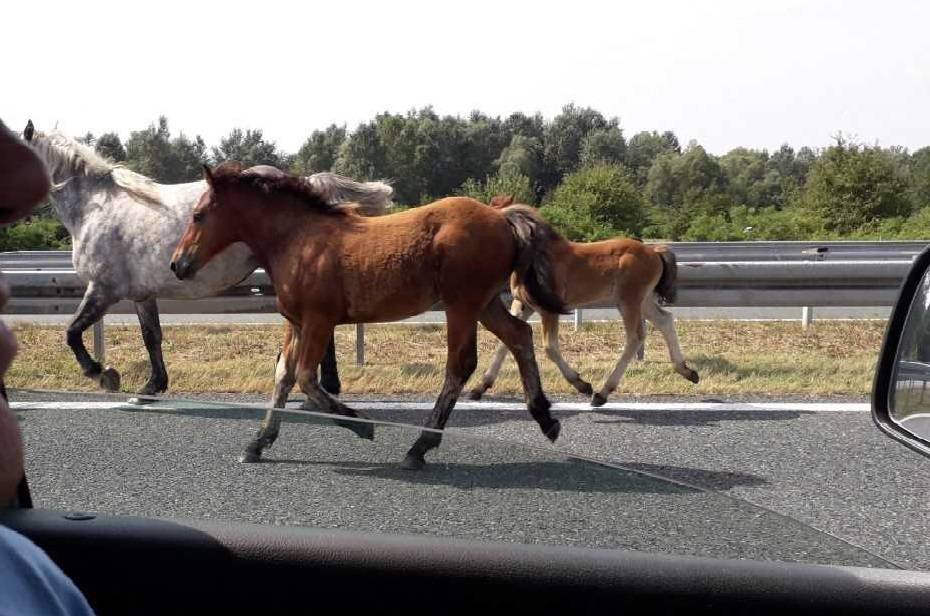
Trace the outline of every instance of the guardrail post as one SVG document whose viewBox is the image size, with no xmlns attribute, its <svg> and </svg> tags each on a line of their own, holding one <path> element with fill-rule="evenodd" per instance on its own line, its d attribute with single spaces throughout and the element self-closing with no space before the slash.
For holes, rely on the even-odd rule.
<svg viewBox="0 0 930 616">
<path fill-rule="evenodd" d="M 576 308 L 574 312 L 574 327 L 575 331 L 579 331 L 581 329 L 583 321 L 583 310 L 580 308 Z"/>
<path fill-rule="evenodd" d="M 802 328 L 807 329 L 812 324 L 813 320 L 813 307 L 806 306 L 802 308 Z"/>
<path fill-rule="evenodd" d="M 356 326 L 356 365 L 360 367 L 365 365 L 365 347 L 364 343 L 365 329 L 364 323 L 358 323 Z"/>
<path fill-rule="evenodd" d="M 93 344 L 95 360 L 105 366 L 105 349 L 104 326 L 104 317 L 102 316 L 93 326 Z"/>
</svg>

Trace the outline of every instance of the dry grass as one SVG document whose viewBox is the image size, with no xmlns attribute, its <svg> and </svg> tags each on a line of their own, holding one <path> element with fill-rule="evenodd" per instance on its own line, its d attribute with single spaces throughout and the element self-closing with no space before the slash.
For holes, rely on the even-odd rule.
<svg viewBox="0 0 930 616">
<path fill-rule="evenodd" d="M 646 362 L 633 362 L 618 392 L 628 394 L 745 394 L 867 395 L 885 324 L 878 321 L 819 322 L 806 332 L 795 322 L 683 322 L 679 323 L 679 333 L 687 361 L 701 374 L 701 384 L 693 385 L 672 372 L 661 336 L 650 330 Z M 164 348 L 173 392 L 271 392 L 274 360 L 282 338 L 282 328 L 275 326 L 166 326 Z M 443 326 L 373 325 L 366 329 L 366 367 L 359 368 L 354 365 L 354 327 L 338 327 L 336 339 L 345 393 L 437 393 L 443 374 L 445 339 Z M 7 381 L 10 387 L 93 390 L 96 385 L 82 377 L 59 327 L 21 325 L 14 327 L 21 348 Z M 565 358 L 597 387 L 618 357 L 622 336 L 619 323 L 587 324 L 580 333 L 563 326 L 561 341 Z M 123 390 L 134 391 L 147 379 L 148 359 L 137 327 L 111 326 L 107 327 L 107 361 L 123 374 Z M 537 349 L 546 390 L 553 394 L 574 394 L 574 390 L 562 379 L 554 365 Z M 513 361 L 508 359 L 492 394 L 520 394 L 519 381 Z M 479 376 L 486 365 L 496 340 L 482 329 L 479 338 Z"/>
</svg>

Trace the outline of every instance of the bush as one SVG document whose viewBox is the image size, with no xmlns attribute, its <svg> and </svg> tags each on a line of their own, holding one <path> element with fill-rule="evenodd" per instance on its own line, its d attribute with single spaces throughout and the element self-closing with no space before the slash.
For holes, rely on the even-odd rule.
<svg viewBox="0 0 930 616">
<path fill-rule="evenodd" d="M 641 236 L 645 222 L 645 202 L 630 174 L 620 165 L 594 165 L 580 170 L 565 177 L 562 183 L 553 193 L 550 200 L 541 210 L 542 214 L 569 239 L 580 241 L 592 241 L 618 236 Z"/>
<path fill-rule="evenodd" d="M 0 251 L 39 250 L 67 250 L 71 248 L 71 239 L 67 231 L 58 220 L 50 217 L 35 217 L 0 229 Z"/>
<path fill-rule="evenodd" d="M 513 195 L 515 203 L 533 204 L 535 201 L 530 179 L 524 175 L 513 173 L 500 172 L 488 178 L 483 184 L 469 177 L 460 189 L 460 194 L 476 199 L 484 203 L 489 203 L 490 199 L 497 195 Z"/>
</svg>

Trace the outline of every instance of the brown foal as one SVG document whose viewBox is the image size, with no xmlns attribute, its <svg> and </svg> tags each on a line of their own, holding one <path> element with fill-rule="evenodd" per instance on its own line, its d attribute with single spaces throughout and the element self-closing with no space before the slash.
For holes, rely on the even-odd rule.
<svg viewBox="0 0 930 616">
<path fill-rule="evenodd" d="M 625 343 L 620 357 L 598 393 L 561 357 L 558 340 L 559 315 L 537 305 L 526 293 L 519 279 L 511 277 L 511 290 L 514 298 L 511 313 L 525 320 L 535 311 L 539 311 L 542 321 L 546 356 L 558 366 L 563 377 L 581 393 L 592 396 L 591 406 L 601 406 L 618 386 L 628 365 L 644 343 L 643 317 L 652 322 L 663 334 L 675 371 L 694 384 L 699 381 L 698 373 L 686 364 L 676 333 L 672 314 L 660 306 L 659 299 L 674 303 L 677 280 L 677 267 L 674 253 L 666 247 L 647 245 L 637 240 L 617 239 L 588 243 L 575 243 L 556 236 L 550 243 L 549 253 L 558 292 L 566 307 L 574 307 L 606 300 L 614 302 L 621 313 L 625 329 Z M 470 393 L 471 399 L 479 399 L 493 384 L 505 358 L 505 350 L 500 346 L 481 381 Z M 490 202 L 492 210 L 511 206 L 512 197 L 496 196 Z"/>
<path fill-rule="evenodd" d="M 543 393 L 533 349 L 531 327 L 508 313 L 498 294 L 512 272 L 528 298 L 554 314 L 565 310 L 553 287 L 547 249 L 554 232 L 527 205 L 493 209 L 469 198 L 449 198 L 404 212 L 375 218 L 362 217 L 351 207 L 329 205 L 300 178 L 279 172 L 244 171 L 239 163 L 225 163 L 213 170 L 204 167 L 208 187 L 193 211 L 192 219 L 174 254 L 170 267 L 180 279 L 188 278 L 224 248 L 239 240 L 247 244 L 274 283 L 279 310 L 293 327 L 279 361 L 274 406 L 282 406 L 294 381 L 307 396 L 307 407 L 354 419 L 359 414 L 333 398 L 318 385 L 316 372 L 336 324 L 392 321 L 415 315 L 442 301 L 447 316 L 447 356 L 445 381 L 425 427 L 442 430 L 477 361 L 476 329 L 478 320 L 504 342 L 518 363 L 529 411 L 549 440 L 557 439 L 561 425 L 549 412 L 550 403 Z M 278 436 L 281 419 L 270 409 L 256 438 L 247 447 L 241 461 L 256 461 Z M 425 464 L 424 454 L 440 444 L 441 432 L 423 431 L 404 459 L 403 468 L 418 469 Z M 340 423 L 369 440 L 375 435 L 372 423 L 344 420 Z"/>
</svg>

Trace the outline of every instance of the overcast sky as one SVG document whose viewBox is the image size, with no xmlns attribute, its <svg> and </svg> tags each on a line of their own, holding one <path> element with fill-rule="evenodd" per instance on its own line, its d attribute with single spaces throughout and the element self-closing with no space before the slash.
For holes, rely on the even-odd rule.
<svg viewBox="0 0 930 616">
<path fill-rule="evenodd" d="M 495 115 L 519 110 L 552 116 L 568 101 L 618 116 L 627 137 L 640 130 L 675 130 L 683 144 L 693 138 L 716 154 L 739 145 L 773 149 L 782 144 L 823 146 L 838 130 L 867 142 L 918 148 L 930 143 L 930 1 L 836 1 L 793 0 L 584 2 L 442 1 L 214 2 L 126 2 L 11 0 L 2 4 L 0 118 L 17 131 L 32 117 L 40 130 L 54 125 L 71 134 L 116 130 L 124 137 L 165 114 L 174 133 L 200 134 L 212 145 L 233 127 L 260 128 L 283 149 L 294 152 L 312 130 L 333 123 L 355 125 L 384 110 L 399 112 L 431 104 L 440 114 L 466 114 L 474 108 Z"/>
</svg>

